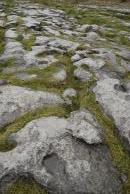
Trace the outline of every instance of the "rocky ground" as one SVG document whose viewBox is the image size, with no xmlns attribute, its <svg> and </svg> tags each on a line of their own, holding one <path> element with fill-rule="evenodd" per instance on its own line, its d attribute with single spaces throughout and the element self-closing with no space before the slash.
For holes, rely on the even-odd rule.
<svg viewBox="0 0 130 194">
<path fill-rule="evenodd" d="M 0 3 L 0 36 L 1 40 L 0 45 L 0 194 L 43 194 L 47 193 L 60 194 L 129 194 L 130 192 L 130 120 L 130 9 L 123 9 L 107 7 L 89 6 L 80 6 L 76 8 L 61 6 L 53 8 L 39 4 L 31 3 L 27 2 L 16 2 L 10 10 L 6 7 L 4 3 Z"/>
</svg>

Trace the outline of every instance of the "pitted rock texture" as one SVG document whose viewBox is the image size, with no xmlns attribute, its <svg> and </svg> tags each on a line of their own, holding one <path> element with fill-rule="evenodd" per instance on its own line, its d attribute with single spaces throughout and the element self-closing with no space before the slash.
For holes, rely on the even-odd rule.
<svg viewBox="0 0 130 194">
<path fill-rule="evenodd" d="M 36 108 L 40 108 L 48 105 L 52 105 L 63 104 L 64 102 L 57 94 L 46 92 L 34 91 L 26 88 L 15 86 L 7 85 L 4 85 L 0 86 L 0 127 L 2 127 L 12 122 L 17 118 L 21 116 L 29 111 L 32 111 L 36 109 Z"/>
<path fill-rule="evenodd" d="M 121 158 L 127 155 L 121 144 L 113 150 L 113 145 L 105 145 L 104 137 L 107 129 L 103 129 L 96 120 L 93 114 L 101 117 L 103 124 L 107 114 L 111 123 L 113 121 L 128 150 L 130 150 L 130 103 L 130 34 L 129 9 L 109 7 L 105 6 L 87 6 L 80 4 L 73 13 L 73 7 L 71 7 L 70 13 L 67 6 L 67 12 L 58 9 L 25 1 L 18 0 L 7 14 L 5 8 L 5 1 L 0 2 L 0 107 L 0 128 L 5 127 L 0 138 L 6 144 L 8 132 L 8 127 L 13 127 L 9 124 L 13 122 L 18 118 L 22 122 L 20 117 L 29 112 L 34 111 L 38 108 L 45 110 L 45 106 L 49 106 L 55 111 L 60 107 L 64 113 L 64 118 L 59 118 L 55 116 L 46 118 L 40 118 L 29 123 L 15 134 L 9 137 L 9 140 L 17 143 L 16 147 L 9 151 L 5 152 L 0 152 L 0 193 L 4 194 L 9 184 L 19 177 L 28 177 L 30 176 L 43 186 L 47 188 L 49 193 L 58 194 L 118 194 L 122 193 L 122 173 L 118 172 L 115 166 L 120 167 L 120 161 L 126 172 L 127 161 L 123 161 L 129 157 Z M 121 154 L 120 158 L 114 158 L 120 150 L 121 145 Z M 113 132 L 113 139 L 119 138 Z M 118 162 L 113 164 L 112 159 Z M 80 109 L 86 107 L 89 109 Z M 112 157 L 110 150 L 113 152 Z M 88 110 L 92 110 L 91 114 Z"/>
<path fill-rule="evenodd" d="M 10 177 L 10 171 L 12 179 L 14 179 L 20 175 L 31 174 L 35 180 L 44 186 L 46 185 L 49 189 L 50 193 L 61 193 L 65 194 L 82 193 L 91 193 L 98 194 L 102 193 L 106 194 L 111 193 L 121 193 L 121 184 L 117 170 L 113 167 L 109 155 L 108 149 L 103 145 L 94 144 L 97 143 L 101 143 L 100 136 L 98 132 L 98 129 L 100 134 L 100 128 L 94 120 L 93 116 L 88 112 L 83 110 L 81 111 L 72 113 L 72 114 L 69 120 L 62 118 L 54 117 L 42 118 L 33 121 L 29 123 L 22 129 L 17 133 L 12 135 L 11 139 L 18 143 L 17 144 L 16 148 L 11 151 L 4 153 L 0 153 L 0 180 L 2 180 L 0 186 L 2 192 L 2 183 L 8 181 L 8 177 Z M 81 141 L 82 137 L 82 125 L 86 126 L 86 130 L 88 127 L 87 141 L 88 143 L 92 142 L 91 146 L 83 141 Z M 91 134 L 90 130 L 93 125 L 93 130 L 98 133 Z M 68 133 L 68 129 L 72 128 L 72 132 Z M 78 127 L 78 121 L 82 123 Z M 73 124 L 75 119 L 77 124 Z M 90 141 L 88 139 L 90 136 Z M 95 139 L 97 141 L 92 141 Z"/>
<path fill-rule="evenodd" d="M 97 82 L 97 84 L 95 88 L 94 89 L 94 93 L 95 91 L 97 101 L 99 101 L 103 107 L 105 112 L 113 118 L 116 124 L 120 134 L 124 141 L 127 148 L 128 149 L 130 150 L 130 127 L 129 129 L 130 123 L 130 91 L 126 91 L 128 90 L 123 86 L 121 84 L 118 79 L 112 79 L 108 78 Z"/>
<path fill-rule="evenodd" d="M 89 144 L 93 144 L 102 143 L 103 133 L 103 132 L 100 126 L 96 121 L 92 115 L 91 116 L 90 112 L 84 109 L 80 111 L 78 111 L 72 112 L 70 118 L 69 117 L 69 122 L 67 128 L 68 130 L 72 132 L 73 136 L 74 136 L 85 141 L 85 142 Z"/>
</svg>

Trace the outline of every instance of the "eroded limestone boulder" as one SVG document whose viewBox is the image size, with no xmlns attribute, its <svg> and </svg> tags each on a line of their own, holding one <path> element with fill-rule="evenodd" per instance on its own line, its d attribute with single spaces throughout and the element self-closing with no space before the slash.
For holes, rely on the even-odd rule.
<svg viewBox="0 0 130 194">
<path fill-rule="evenodd" d="M 121 136 L 122 137 L 127 148 L 128 149 L 130 150 L 130 108 L 130 91 L 122 85 L 121 85 L 119 80 L 118 79 L 106 78 L 106 79 L 98 81 L 96 86 L 94 89 L 94 91 L 96 95 L 96 99 L 103 107 L 105 112 L 113 118 Z"/>
<path fill-rule="evenodd" d="M 109 157 L 109 153 L 107 147 L 101 144 L 100 129 L 99 125 L 95 121 L 92 115 L 87 110 L 83 110 L 78 112 L 74 112 L 69 119 L 54 117 L 42 118 L 35 120 L 29 123 L 20 131 L 12 135 L 11 139 L 17 143 L 16 148 L 5 153 L 0 153 L 0 190 L 3 194 L 6 183 L 15 179 L 20 176 L 31 176 L 40 184 L 47 187 L 50 193 L 57 194 L 57 193 L 68 194 L 77 194 L 81 193 L 88 194 L 88 193 L 99 194 L 103 193 L 106 194 L 110 193 L 117 194 L 121 194 L 121 183 L 118 172 L 113 166 Z M 93 133 L 90 132 L 93 127 Z M 84 131 L 86 135 L 83 137 Z"/>
</svg>

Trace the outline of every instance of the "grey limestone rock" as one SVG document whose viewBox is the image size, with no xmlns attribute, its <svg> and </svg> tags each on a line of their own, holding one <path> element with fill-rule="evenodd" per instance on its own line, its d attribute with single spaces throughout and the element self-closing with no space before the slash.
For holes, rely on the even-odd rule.
<svg viewBox="0 0 130 194">
<path fill-rule="evenodd" d="M 17 144 L 16 148 L 12 150 L 5 153 L 0 153 L 0 188 L 2 192 L 4 183 L 9 182 L 10 172 L 12 179 L 29 174 L 39 183 L 49 189 L 50 193 L 75 194 L 83 193 L 86 194 L 90 193 L 97 194 L 106 194 L 110 193 L 117 194 L 121 194 L 121 182 L 117 170 L 114 168 L 110 159 L 108 149 L 103 145 L 94 145 L 97 143 L 101 142 L 100 136 L 98 130 L 100 131 L 98 124 L 95 121 L 90 113 L 84 110 L 84 111 L 73 113 L 68 121 L 67 119 L 55 117 L 41 118 L 33 121 L 29 123 L 22 129 L 11 137 Z M 93 134 L 89 130 L 93 128 Z M 85 136 L 83 136 L 83 130 L 85 130 Z M 89 143 L 93 143 L 90 147 Z M 69 130 L 72 129 L 72 132 Z"/>
<path fill-rule="evenodd" d="M 57 94 L 46 92 L 37 91 L 33 91 L 33 90 L 21 87 L 9 85 L 3 85 L 1 86 L 0 87 L 0 127 L 2 127 L 12 122 L 17 118 L 30 111 L 32 111 L 36 109 L 36 108 L 40 108 L 49 105 L 47 106 L 52 105 L 63 104 L 64 102 Z"/>
<path fill-rule="evenodd" d="M 103 107 L 106 113 L 112 117 L 114 117 L 113 118 L 121 136 L 124 141 L 125 145 L 128 150 L 130 150 L 130 127 L 129 129 L 130 123 L 130 91 L 122 85 L 121 85 L 119 80 L 110 78 L 106 78 L 106 79 L 98 81 L 96 86 L 94 89 L 94 93 L 95 91 L 97 102 L 98 100 Z"/>
<path fill-rule="evenodd" d="M 74 70 L 74 76 L 80 80 L 80 81 L 84 82 L 88 81 L 92 78 L 92 74 L 88 71 L 81 67 L 78 67 L 78 68 Z"/>
</svg>

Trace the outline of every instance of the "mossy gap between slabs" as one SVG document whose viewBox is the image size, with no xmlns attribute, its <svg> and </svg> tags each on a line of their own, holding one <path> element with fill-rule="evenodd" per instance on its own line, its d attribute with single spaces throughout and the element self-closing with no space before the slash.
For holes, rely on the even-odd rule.
<svg viewBox="0 0 130 194">
<path fill-rule="evenodd" d="M 15 62 L 14 58 L 12 58 L 8 59 L 8 60 L 4 62 L 0 62 L 0 78 L 3 74 L 2 72 L 4 68 L 10 67 L 14 67 L 16 65 Z"/>
<path fill-rule="evenodd" d="M 96 100 L 94 93 L 90 92 L 86 93 L 87 92 L 81 92 L 80 97 L 80 107 L 82 107 L 86 108 L 91 112 L 93 113 L 100 125 L 104 128 L 105 132 L 105 141 L 106 143 L 109 148 L 111 154 L 111 158 L 114 164 L 118 169 L 120 171 L 121 175 L 124 174 L 127 176 L 127 180 L 123 185 L 123 194 L 129 194 L 130 192 L 130 156 L 129 154 L 124 148 L 122 141 L 117 133 L 117 130 L 114 121 L 104 114 L 104 113 L 101 107 Z"/>
<path fill-rule="evenodd" d="M 5 36 L 4 38 L 5 34 L 5 29 L 1 27 L 0 28 L 0 55 L 4 52 L 5 40 Z"/>
<path fill-rule="evenodd" d="M 48 194 L 47 189 L 44 188 L 39 184 L 30 176 L 31 177 L 20 177 L 15 180 L 7 189 L 7 190 L 5 194 Z"/>
<path fill-rule="evenodd" d="M 24 39 L 21 41 L 25 50 L 31 51 L 32 49 L 32 45 L 33 47 L 36 39 L 36 38 L 34 34 L 33 34 L 28 38 Z"/>
<path fill-rule="evenodd" d="M 18 119 L 10 125 L 1 129 L 0 136 L 0 150 L 2 151 L 7 150 L 12 148 L 9 145 L 8 138 L 11 133 L 16 132 L 22 128 L 26 123 L 31 121 L 32 120 L 43 116 L 47 116 L 51 115 L 67 117 L 70 113 L 71 111 L 76 110 L 80 108 L 80 96 L 83 91 L 87 92 L 90 88 L 95 82 L 95 78 L 93 77 L 90 81 L 83 83 L 80 82 L 74 77 L 73 72 L 75 67 L 73 65 L 71 61 L 71 53 L 67 53 L 66 55 L 59 55 L 59 61 L 54 64 L 53 65 L 53 66 L 48 67 L 42 71 L 43 70 L 35 68 L 33 69 L 28 69 L 26 72 L 31 74 L 34 73 L 38 74 L 38 77 L 43 77 L 43 75 L 45 79 L 43 83 L 47 86 L 44 90 L 47 90 L 47 87 L 50 87 L 51 83 L 51 81 L 49 82 L 50 77 L 54 72 L 58 71 L 59 68 L 64 67 L 67 73 L 67 79 L 61 83 L 56 82 L 56 83 L 52 81 L 52 90 L 56 91 L 57 93 L 62 94 L 65 89 L 70 88 L 74 88 L 77 92 L 77 96 L 71 99 L 72 101 L 72 105 L 65 105 L 61 107 L 52 107 L 45 108 L 29 113 L 25 114 L 25 115 Z M 34 81 L 26 82 L 18 82 L 10 77 L 15 75 L 13 74 L 4 74 L 6 75 L 1 74 L 0 78 L 8 80 L 12 85 L 24 86 L 29 87 L 34 89 L 33 86 L 37 87 L 37 84 L 40 82 L 39 89 L 41 84 L 40 80 L 39 79 L 33 82 Z M 47 83 L 44 83 L 46 79 Z M 31 84 L 33 83 L 34 85 Z"/>
</svg>

